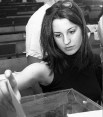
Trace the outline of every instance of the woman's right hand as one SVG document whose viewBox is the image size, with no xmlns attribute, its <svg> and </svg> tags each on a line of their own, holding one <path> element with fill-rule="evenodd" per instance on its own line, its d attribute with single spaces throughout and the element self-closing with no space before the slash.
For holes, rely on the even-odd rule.
<svg viewBox="0 0 103 117">
<path fill-rule="evenodd" d="M 0 81 L 0 105 L 1 105 L 7 109 L 14 111 L 15 110 L 13 105 L 12 100 L 8 87 L 7 81 L 9 80 L 9 82 L 12 88 L 17 99 L 20 101 L 20 99 L 21 97 L 17 87 L 17 84 L 13 74 L 11 71 L 12 70 L 6 70 L 4 74 L 4 79 L 1 78 Z"/>
</svg>

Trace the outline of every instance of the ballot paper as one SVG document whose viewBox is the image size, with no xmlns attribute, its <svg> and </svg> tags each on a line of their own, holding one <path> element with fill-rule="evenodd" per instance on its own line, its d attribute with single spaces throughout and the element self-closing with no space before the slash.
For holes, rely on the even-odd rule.
<svg viewBox="0 0 103 117">
<path fill-rule="evenodd" d="M 67 114 L 67 117 L 103 117 L 103 110 L 99 110 L 97 111 L 93 111 L 81 113 L 71 114 Z"/>
<path fill-rule="evenodd" d="M 7 85 L 11 96 L 13 105 L 14 105 L 17 115 L 17 117 L 26 117 L 23 110 L 21 105 L 19 101 L 17 99 L 14 93 L 8 80 L 7 81 Z"/>
<path fill-rule="evenodd" d="M 12 89 L 8 79 L 6 79 L 3 75 L 0 77 L 0 81 L 5 80 L 7 84 L 8 89 L 10 93 L 12 100 L 12 102 L 16 111 L 16 113 L 17 117 L 26 117 L 26 115 L 25 115 L 22 107 L 20 102 L 15 95 L 13 89 Z M 9 114 L 8 116 L 10 116 Z M 10 112 L 9 113 L 10 115 Z"/>
</svg>

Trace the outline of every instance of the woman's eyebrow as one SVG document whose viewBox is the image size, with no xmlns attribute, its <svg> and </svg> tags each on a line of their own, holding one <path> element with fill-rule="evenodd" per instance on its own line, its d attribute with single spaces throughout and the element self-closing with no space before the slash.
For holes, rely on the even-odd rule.
<svg viewBox="0 0 103 117">
<path fill-rule="evenodd" d="M 68 31 L 72 29 L 72 28 L 76 28 L 76 26 L 74 26 L 70 28 L 69 27 Z"/>
<path fill-rule="evenodd" d="M 69 28 L 68 31 L 72 29 L 72 28 L 76 28 L 76 26 L 73 26 Z M 53 33 L 60 33 L 62 32 L 58 32 L 54 31 Z"/>
</svg>

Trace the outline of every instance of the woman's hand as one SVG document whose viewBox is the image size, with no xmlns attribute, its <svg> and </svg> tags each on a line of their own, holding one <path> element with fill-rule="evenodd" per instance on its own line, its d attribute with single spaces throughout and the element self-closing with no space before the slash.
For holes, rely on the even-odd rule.
<svg viewBox="0 0 103 117">
<path fill-rule="evenodd" d="M 0 105 L 1 105 L 7 109 L 15 111 L 13 110 L 15 110 L 13 105 L 12 102 L 11 96 L 8 88 L 8 83 L 7 83 L 9 79 L 9 82 L 14 92 L 17 99 L 20 100 L 21 97 L 17 87 L 17 84 L 15 79 L 14 76 L 10 70 L 6 70 L 4 74 L 5 77 L 4 78 L 0 78 Z"/>
</svg>

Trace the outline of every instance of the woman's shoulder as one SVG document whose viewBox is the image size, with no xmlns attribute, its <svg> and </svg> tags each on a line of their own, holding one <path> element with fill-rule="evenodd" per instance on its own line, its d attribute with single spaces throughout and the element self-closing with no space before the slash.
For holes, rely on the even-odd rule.
<svg viewBox="0 0 103 117">
<path fill-rule="evenodd" d="M 28 66 L 29 68 L 30 66 L 31 71 L 35 69 L 37 71 L 40 73 L 47 71 L 49 72 L 50 71 L 49 67 L 46 62 L 41 61 L 40 63 L 38 62 L 39 63 L 34 63 Z"/>
<path fill-rule="evenodd" d="M 39 65 L 39 68 L 41 75 L 39 82 L 40 81 L 39 83 L 43 85 L 47 85 L 51 83 L 53 79 L 54 75 L 55 74 L 51 73 L 51 70 L 48 65 L 47 62 L 41 61 L 40 63 L 36 63 Z"/>
</svg>

